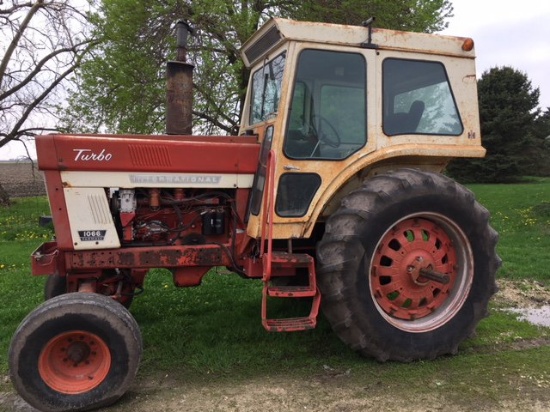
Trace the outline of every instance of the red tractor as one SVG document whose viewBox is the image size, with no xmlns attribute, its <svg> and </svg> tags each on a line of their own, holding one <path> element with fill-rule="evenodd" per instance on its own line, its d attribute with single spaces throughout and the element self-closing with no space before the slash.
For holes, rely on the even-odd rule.
<svg viewBox="0 0 550 412">
<path fill-rule="evenodd" d="M 85 410 L 112 403 L 127 390 L 137 371 L 142 350 L 140 331 L 128 308 L 151 268 L 170 269 L 176 287 L 197 286 L 212 267 L 224 266 L 244 277 L 263 280 L 262 322 L 267 331 L 284 332 L 314 329 L 320 306 L 337 335 L 354 350 L 380 360 L 409 361 L 456 353 L 460 343 L 472 334 L 478 322 L 487 314 L 488 301 L 495 291 L 495 274 L 501 262 L 496 252 L 497 234 L 489 225 L 489 214 L 467 189 L 440 173 L 453 157 L 484 157 L 480 138 L 473 40 L 466 38 L 391 31 L 364 26 L 345 26 L 272 19 L 242 46 L 242 57 L 251 74 L 239 136 L 192 136 L 191 128 L 192 66 L 180 60 L 168 64 L 167 135 L 49 135 L 37 137 L 38 166 L 44 175 L 55 229 L 55 240 L 42 244 L 32 255 L 33 275 L 47 275 L 46 301 L 23 320 L 12 340 L 9 355 L 10 376 L 21 397 L 41 411 Z M 312 311 L 301 318 L 271 319 L 266 304 L 276 298 L 293 299 L 309 297 Z"/>
</svg>

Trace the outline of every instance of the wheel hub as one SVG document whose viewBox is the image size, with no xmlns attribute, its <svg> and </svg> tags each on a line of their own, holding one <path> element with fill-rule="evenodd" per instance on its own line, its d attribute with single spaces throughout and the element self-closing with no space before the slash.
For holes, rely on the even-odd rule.
<svg viewBox="0 0 550 412">
<path fill-rule="evenodd" d="M 435 271 L 433 259 L 429 257 L 426 259 L 422 256 L 418 255 L 413 260 L 406 268 L 407 273 L 411 276 L 411 280 L 416 284 L 420 286 L 425 286 L 431 281 L 437 282 L 443 284 L 448 284 L 450 280 L 450 276 L 446 274 Z"/>
<path fill-rule="evenodd" d="M 40 376 L 49 387 L 58 392 L 65 394 L 78 394 L 87 392 L 99 386 L 105 379 L 109 372 L 111 365 L 111 354 L 105 342 L 95 334 L 83 331 L 71 331 L 56 336 L 47 343 L 39 357 L 38 368 Z"/>
<path fill-rule="evenodd" d="M 424 286 L 430 281 L 421 275 L 423 270 L 433 268 L 433 263 L 425 263 L 431 261 L 425 257 L 419 254 L 412 254 L 408 259 L 404 259 L 406 266 L 406 271 L 409 275 L 412 281 L 416 284 L 422 286 Z"/>
<path fill-rule="evenodd" d="M 76 365 L 87 360 L 91 353 L 90 347 L 87 343 L 81 342 L 74 342 L 70 344 L 66 350 L 67 358 L 71 361 Z"/>
<path fill-rule="evenodd" d="M 407 320 L 415 320 L 429 316 L 439 308 L 444 305 L 451 292 L 457 276 L 456 271 L 457 262 L 455 249 L 451 240 L 445 231 L 437 223 L 421 218 L 410 218 L 400 222 L 383 236 L 373 258 L 371 277 L 372 292 L 380 309 L 392 318 Z"/>
</svg>

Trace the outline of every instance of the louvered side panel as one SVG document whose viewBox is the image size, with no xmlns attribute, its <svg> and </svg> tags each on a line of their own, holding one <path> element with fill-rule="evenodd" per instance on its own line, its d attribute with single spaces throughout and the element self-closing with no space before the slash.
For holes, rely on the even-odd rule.
<svg viewBox="0 0 550 412">
<path fill-rule="evenodd" d="M 93 195 L 88 195 L 88 199 L 89 209 L 94 223 L 101 225 L 110 224 L 112 221 L 108 205 L 105 201 L 105 195 Z"/>
<path fill-rule="evenodd" d="M 171 162 L 168 149 L 164 146 L 142 145 L 129 145 L 129 151 L 132 165 L 139 167 L 150 166 L 170 166 Z"/>
</svg>

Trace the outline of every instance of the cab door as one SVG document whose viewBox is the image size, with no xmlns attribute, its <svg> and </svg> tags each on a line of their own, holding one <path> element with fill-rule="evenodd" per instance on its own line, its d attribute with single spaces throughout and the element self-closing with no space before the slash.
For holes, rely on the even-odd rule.
<svg viewBox="0 0 550 412">
<path fill-rule="evenodd" d="M 316 204 L 327 191 L 332 182 L 355 162 L 361 153 L 374 150 L 374 145 L 369 148 L 367 136 L 367 115 L 368 111 L 367 68 L 368 54 L 373 52 L 355 48 L 321 49 L 311 45 L 306 45 L 299 51 L 289 100 L 290 104 L 284 130 L 284 138 L 279 161 L 277 193 L 275 207 L 277 229 L 282 229 L 285 225 L 292 236 L 302 236 L 304 223 L 310 219 Z M 277 234 L 283 230 L 275 230 Z"/>
</svg>

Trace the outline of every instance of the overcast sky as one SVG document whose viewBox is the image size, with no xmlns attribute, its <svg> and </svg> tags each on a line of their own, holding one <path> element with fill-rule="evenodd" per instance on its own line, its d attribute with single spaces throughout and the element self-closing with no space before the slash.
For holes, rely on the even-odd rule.
<svg viewBox="0 0 550 412">
<path fill-rule="evenodd" d="M 510 66 L 525 73 L 531 82 L 532 86 L 540 88 L 540 107 L 544 109 L 550 106 L 550 1 L 546 0 L 453 0 L 454 17 L 449 20 L 449 26 L 442 34 L 455 35 L 474 38 L 477 58 L 476 62 L 478 78 L 485 71 L 497 66 Z M 13 144 L 6 147 L 0 148 L 0 161 L 26 155 L 19 144 Z"/>
<path fill-rule="evenodd" d="M 509 66 L 521 71 L 526 74 L 534 88 L 538 87 L 540 91 L 539 103 L 541 108 L 545 109 L 550 106 L 550 0 L 452 0 L 454 11 L 454 17 L 449 20 L 449 26 L 442 34 L 446 34 L 470 37 L 474 39 L 476 51 L 476 65 L 479 78 L 483 72 L 493 67 Z"/>
</svg>

